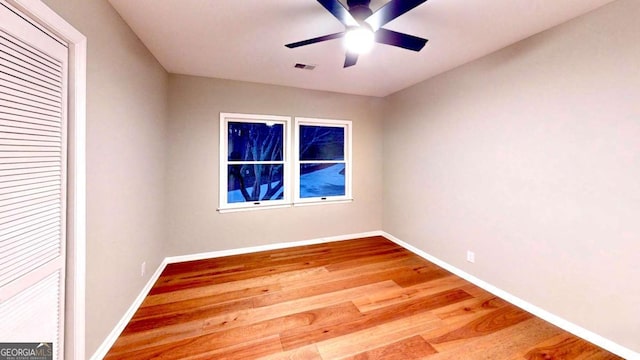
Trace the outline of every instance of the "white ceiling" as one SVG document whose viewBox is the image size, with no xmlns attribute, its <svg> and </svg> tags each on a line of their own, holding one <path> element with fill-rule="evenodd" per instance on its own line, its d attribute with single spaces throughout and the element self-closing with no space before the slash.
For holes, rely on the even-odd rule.
<svg viewBox="0 0 640 360">
<path fill-rule="evenodd" d="M 168 72 L 174 73 L 255 82 L 362 95 L 385 96 L 490 53 L 608 3 L 613 0 L 430 0 L 386 25 L 385 28 L 430 39 L 424 49 L 418 53 L 377 43 L 372 52 L 360 57 L 357 65 L 344 69 L 344 52 L 341 40 L 333 40 L 293 49 L 285 48 L 285 44 L 344 30 L 342 24 L 314 0 L 108 0 Z M 296 63 L 318 65 L 314 71 L 294 69 Z M 371 0 L 373 12 L 389 0 Z"/>
</svg>

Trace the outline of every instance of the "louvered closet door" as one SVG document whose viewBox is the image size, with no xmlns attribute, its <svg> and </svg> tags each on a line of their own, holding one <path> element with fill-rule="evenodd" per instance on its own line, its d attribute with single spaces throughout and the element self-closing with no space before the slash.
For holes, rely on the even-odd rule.
<svg viewBox="0 0 640 360">
<path fill-rule="evenodd" d="M 67 48 L 53 36 L 30 22 L 4 1 L 0 1 L 0 342 L 53 342 L 54 358 L 62 359 L 65 267 L 66 125 Z"/>
</svg>

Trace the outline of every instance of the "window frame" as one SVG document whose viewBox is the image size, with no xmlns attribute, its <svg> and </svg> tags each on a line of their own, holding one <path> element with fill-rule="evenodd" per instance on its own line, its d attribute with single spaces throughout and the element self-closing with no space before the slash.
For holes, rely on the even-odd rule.
<svg viewBox="0 0 640 360">
<path fill-rule="evenodd" d="M 294 124 L 294 138 L 293 151 L 295 154 L 293 158 L 293 198 L 294 206 L 315 205 L 330 203 L 336 203 L 349 202 L 353 201 L 352 192 L 352 169 L 353 165 L 352 158 L 352 121 L 348 120 L 323 119 L 319 118 L 299 117 L 295 117 Z M 345 163 L 345 195 L 337 196 L 324 196 L 305 198 L 300 198 L 300 165 L 304 163 Z M 335 127 L 340 127 L 344 128 L 344 160 L 340 161 L 332 160 L 314 160 L 300 161 L 300 125 Z"/>
<path fill-rule="evenodd" d="M 291 144 L 291 117 L 286 116 L 246 114 L 238 113 L 226 113 L 220 112 L 219 174 L 219 204 L 218 211 L 223 212 L 264 209 L 291 206 L 292 201 L 291 196 Z M 246 202 L 228 203 L 228 197 L 229 165 L 246 163 L 248 162 L 283 163 L 283 199 L 277 200 L 264 200 L 253 202 Z M 279 123 L 283 125 L 282 161 L 228 161 L 228 124 L 231 122 L 260 123 Z"/>
</svg>

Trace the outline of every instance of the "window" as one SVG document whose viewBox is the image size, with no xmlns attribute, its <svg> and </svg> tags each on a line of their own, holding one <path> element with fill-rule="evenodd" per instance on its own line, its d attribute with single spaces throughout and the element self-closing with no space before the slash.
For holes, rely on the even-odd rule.
<svg viewBox="0 0 640 360">
<path fill-rule="evenodd" d="M 265 115 L 253 115 L 229 113 L 220 113 L 220 211 L 242 210 L 351 200 L 351 121 L 297 118 L 292 132 L 289 117 Z"/>
<path fill-rule="evenodd" d="M 296 118 L 296 140 L 295 149 L 296 155 L 295 176 L 296 180 L 295 195 L 295 203 L 303 203 L 342 200 L 351 200 L 351 121 L 330 120 L 303 118 Z"/>
<path fill-rule="evenodd" d="M 263 206 L 285 205 L 290 203 L 289 176 L 289 156 L 287 152 L 289 141 L 289 117 L 221 113 L 220 118 L 221 149 L 220 158 L 220 209 L 236 209 Z"/>
</svg>

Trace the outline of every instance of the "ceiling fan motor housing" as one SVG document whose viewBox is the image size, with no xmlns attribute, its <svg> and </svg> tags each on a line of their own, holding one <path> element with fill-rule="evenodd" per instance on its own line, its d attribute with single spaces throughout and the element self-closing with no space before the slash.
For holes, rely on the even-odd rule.
<svg viewBox="0 0 640 360">
<path fill-rule="evenodd" d="M 361 24 L 363 23 L 365 19 L 372 15 L 373 13 L 369 6 L 370 4 L 370 0 L 347 0 L 347 6 L 348 4 L 350 14 Z"/>
</svg>

